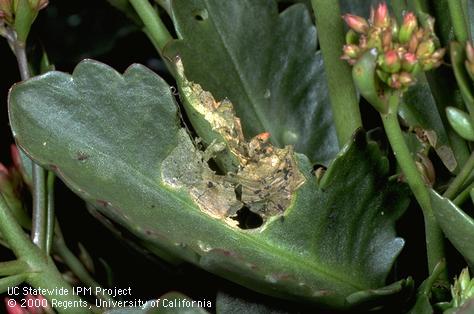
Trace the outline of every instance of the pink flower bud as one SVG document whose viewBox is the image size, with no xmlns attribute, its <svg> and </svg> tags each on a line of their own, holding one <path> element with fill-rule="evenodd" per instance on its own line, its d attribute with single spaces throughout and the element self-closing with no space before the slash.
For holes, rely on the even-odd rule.
<svg viewBox="0 0 474 314">
<path fill-rule="evenodd" d="M 356 45 L 350 44 L 352 45 L 345 45 L 343 46 L 343 50 L 344 56 L 346 56 L 351 59 L 358 58 L 360 50 L 358 46 Z"/>
<path fill-rule="evenodd" d="M 374 20 L 373 22 L 376 27 L 387 27 L 390 23 L 389 24 L 390 18 L 388 12 L 387 4 L 385 3 L 380 3 L 377 7 L 374 13 Z"/>
<path fill-rule="evenodd" d="M 429 39 L 420 43 L 416 51 L 416 56 L 419 58 L 429 58 L 434 53 L 436 48 L 434 43 L 433 40 Z"/>
<path fill-rule="evenodd" d="M 368 31 L 369 27 L 368 22 L 363 18 L 355 15 L 349 14 L 344 14 L 343 18 L 348 26 L 355 31 L 359 33 L 365 33 Z"/>
<path fill-rule="evenodd" d="M 399 36 L 399 42 L 403 44 L 409 42 L 412 36 L 418 25 L 416 16 L 411 12 L 408 12 L 404 17 L 403 23 L 400 29 Z"/>
<path fill-rule="evenodd" d="M 387 82 L 389 86 L 395 89 L 397 89 L 401 88 L 401 84 L 399 79 L 399 75 L 396 73 L 394 74 L 393 74 L 389 77 L 388 82 Z"/>
<path fill-rule="evenodd" d="M 416 55 L 412 53 L 408 52 L 403 55 L 402 64 L 403 71 L 404 70 L 410 72 L 413 70 L 418 61 Z"/>
<path fill-rule="evenodd" d="M 395 73 L 399 71 L 401 67 L 401 64 L 400 59 L 396 51 L 392 50 L 388 50 L 390 51 L 384 52 L 386 53 L 380 57 L 379 63 L 380 67 L 385 71 L 389 73 Z"/>
<path fill-rule="evenodd" d="M 399 80 L 402 85 L 405 86 L 409 86 L 415 83 L 415 81 L 412 75 L 411 74 L 406 72 L 402 72 L 399 76 Z"/>
</svg>

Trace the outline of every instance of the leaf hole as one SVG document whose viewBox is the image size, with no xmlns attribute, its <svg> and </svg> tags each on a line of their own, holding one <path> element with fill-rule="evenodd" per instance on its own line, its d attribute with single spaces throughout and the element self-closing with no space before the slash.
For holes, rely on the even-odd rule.
<svg viewBox="0 0 474 314">
<path fill-rule="evenodd" d="M 206 9 L 200 9 L 198 10 L 194 10 L 192 14 L 193 14 L 194 19 L 201 22 L 208 19 L 208 13 Z"/>
<path fill-rule="evenodd" d="M 259 215 L 251 211 L 248 207 L 244 206 L 236 212 L 236 216 L 231 219 L 233 219 L 239 222 L 238 227 L 242 229 L 254 229 L 260 227 L 263 223 L 263 218 Z"/>
</svg>

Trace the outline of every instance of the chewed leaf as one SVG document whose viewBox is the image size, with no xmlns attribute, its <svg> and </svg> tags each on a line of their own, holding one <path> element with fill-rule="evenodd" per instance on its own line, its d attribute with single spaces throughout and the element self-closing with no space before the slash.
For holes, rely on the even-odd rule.
<svg viewBox="0 0 474 314">
<path fill-rule="evenodd" d="M 222 139 L 210 142 L 205 152 L 196 147 L 184 129 L 180 127 L 176 105 L 169 87 L 161 78 L 141 65 L 133 65 L 122 75 L 103 64 L 89 60 L 80 63 L 71 75 L 54 71 L 16 85 L 10 92 L 9 111 L 15 137 L 20 147 L 37 162 L 55 171 L 66 184 L 99 211 L 100 215 L 127 229 L 138 243 L 152 253 L 180 258 L 256 291 L 287 299 L 304 300 L 318 306 L 345 309 L 361 305 L 373 307 L 406 288 L 405 281 L 383 288 L 387 275 L 404 242 L 395 235 L 394 224 L 407 205 L 405 189 L 387 179 L 386 160 L 376 145 L 367 141 L 364 134 L 359 133 L 332 163 L 324 176 L 324 186 L 318 186 L 312 172 L 312 165 L 304 155 L 294 154 L 291 147 L 276 148 L 268 143 L 268 136 L 263 134 L 246 141 L 237 122 L 234 126 L 235 137 L 216 132 Z M 213 171 L 207 162 L 227 147 L 237 163 L 235 170 L 222 173 Z M 261 226 L 248 230 L 241 226 L 244 208 L 260 214 L 265 220 Z M 216 110 L 229 114 L 229 121 L 237 121 L 229 101 L 213 101 Z"/>
<path fill-rule="evenodd" d="M 225 176 L 217 176 L 206 171 L 202 173 L 200 181 L 203 188 L 198 188 L 195 194 L 199 203 L 201 199 L 211 203 L 222 205 L 231 210 L 219 214 L 228 216 L 235 214 L 243 205 L 265 218 L 278 214 L 282 214 L 289 205 L 293 194 L 305 181 L 296 164 L 295 158 L 292 147 L 278 148 L 268 142 L 270 133 L 262 133 L 247 141 L 241 127 L 240 119 L 236 117 L 232 103 L 226 99 L 219 102 L 215 100 L 211 93 L 204 91 L 200 85 L 188 81 L 185 76 L 182 61 L 177 57 L 176 64 L 180 88 L 186 110 L 190 113 L 191 120 L 198 128 L 205 141 L 209 144 L 204 155 L 204 159 L 214 157 L 218 164 L 222 165 Z M 234 194 L 231 200 L 226 196 L 226 201 L 221 204 L 221 199 L 214 201 L 212 195 L 229 195 Z M 226 186 L 228 191 L 216 192 Z M 238 191 L 236 196 L 232 191 Z M 220 147 L 217 151 L 216 146 Z M 190 151 L 190 148 L 184 149 Z"/>
</svg>

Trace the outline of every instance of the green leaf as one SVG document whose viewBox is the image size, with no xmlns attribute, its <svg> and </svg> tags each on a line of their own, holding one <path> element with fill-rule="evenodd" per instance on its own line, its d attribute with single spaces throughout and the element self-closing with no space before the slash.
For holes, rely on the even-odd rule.
<svg viewBox="0 0 474 314">
<path fill-rule="evenodd" d="M 467 140 L 474 141 L 474 127 L 472 124 L 471 119 L 469 115 L 463 111 L 455 107 L 446 107 L 446 114 L 449 122 L 452 128 L 462 137 Z"/>
<path fill-rule="evenodd" d="M 418 289 L 415 305 L 411 309 L 408 314 L 430 314 L 434 312 L 433 308 L 430 302 L 431 292 L 432 294 L 432 288 L 435 282 L 443 271 L 446 269 L 446 261 L 444 260 L 437 264 L 430 276 L 425 280 L 421 284 Z"/>
<path fill-rule="evenodd" d="M 143 304 L 135 307 L 126 307 L 131 305 L 130 304 L 124 305 L 119 305 L 118 308 L 107 310 L 103 314 L 204 314 L 209 313 L 197 304 L 203 303 L 200 305 L 210 307 L 212 301 L 200 301 L 200 303 L 191 299 L 182 293 L 176 292 L 170 292 L 163 295 L 158 300 L 150 300 Z"/>
<path fill-rule="evenodd" d="M 417 299 L 417 300 L 415 304 L 408 313 L 409 314 L 430 314 L 434 313 L 433 307 L 431 305 L 429 299 L 429 297 L 425 295 L 420 295 Z"/>
<path fill-rule="evenodd" d="M 168 45 L 165 54 L 172 56 L 179 54 L 183 61 L 186 74 L 189 80 L 199 84 L 214 95 L 216 99 L 228 98 L 234 105 L 238 116 L 241 118 L 244 132 L 248 137 L 264 132 L 270 132 L 272 143 L 280 147 L 289 144 L 295 145 L 295 150 L 308 156 L 312 161 L 326 164 L 337 152 L 337 140 L 334 128 L 321 55 L 316 52 L 317 44 L 315 27 L 312 23 L 310 14 L 304 4 L 296 4 L 279 14 L 275 0 L 231 1 L 209 0 L 174 0 L 172 4 L 173 20 L 180 40 Z"/>
<path fill-rule="evenodd" d="M 226 213 L 238 187 L 221 183 L 233 177 L 213 175 L 185 131 L 180 128 L 176 105 L 168 85 L 154 73 L 140 65 L 133 65 L 122 76 L 104 64 L 89 60 L 79 64 L 71 75 L 59 72 L 50 72 L 17 85 L 10 91 L 9 110 L 14 135 L 19 145 L 37 162 L 55 171 L 64 182 L 83 198 L 100 209 L 101 214 L 128 229 L 144 247 L 156 254 L 166 252 L 259 292 L 290 299 L 304 300 L 336 308 L 349 308 L 370 299 L 371 306 L 409 286 L 409 280 L 383 288 L 388 272 L 405 242 L 395 235 L 394 223 L 407 206 L 406 188 L 388 180 L 388 163 L 374 142 L 367 142 L 364 134 L 359 134 L 334 160 L 318 186 L 312 172 L 312 165 L 304 155 L 297 155 L 292 176 L 297 172 L 304 176 L 304 184 L 289 196 L 288 207 L 270 217 L 259 228 L 241 229 Z M 262 203 L 262 212 L 270 208 L 269 203 Z"/>
<path fill-rule="evenodd" d="M 470 265 L 470 267 L 474 267 L 474 242 L 471 240 L 474 239 L 474 219 L 465 213 L 448 199 L 441 196 L 432 190 L 431 195 L 433 210 L 439 224 L 446 236 L 456 248 L 465 258 Z"/>
<path fill-rule="evenodd" d="M 474 115 L 474 97 L 471 78 L 470 79 L 465 67 L 466 55 L 464 46 L 460 43 L 454 41 L 450 43 L 450 53 L 451 61 L 453 69 L 458 85 L 467 108 L 471 115 Z"/>
<path fill-rule="evenodd" d="M 399 114 L 408 126 L 415 128 L 420 128 L 426 131 L 435 133 L 435 136 L 431 137 L 430 143 L 448 170 L 454 171 L 458 165 L 458 163 L 455 157 L 444 125 L 436 104 L 435 100 L 425 77 L 420 76 L 417 84 L 409 89 L 404 95 L 402 103 L 400 105 Z"/>
</svg>

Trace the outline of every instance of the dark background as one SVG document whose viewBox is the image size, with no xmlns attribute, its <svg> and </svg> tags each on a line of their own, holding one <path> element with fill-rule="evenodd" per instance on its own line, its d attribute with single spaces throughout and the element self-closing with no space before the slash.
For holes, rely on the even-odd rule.
<svg viewBox="0 0 474 314">
<path fill-rule="evenodd" d="M 139 28 L 105 1 L 89 0 L 70 0 L 68 1 L 52 1 L 46 10 L 41 11 L 30 36 L 29 51 L 32 60 L 38 57 L 43 46 L 57 70 L 71 72 L 77 63 L 84 58 L 93 58 L 110 65 L 122 73 L 131 63 L 142 63 L 158 73 L 173 84 L 167 75 L 156 51 Z M 112 269 L 114 281 L 112 285 L 121 288 L 132 287 L 133 298 L 152 299 L 172 290 L 182 292 L 197 300 L 205 299 L 214 301 L 217 290 L 222 290 L 248 298 L 266 301 L 270 299 L 259 296 L 215 276 L 189 265 L 175 267 L 158 263 L 143 256 L 112 235 L 103 225 L 89 215 L 82 200 L 77 197 L 60 182 L 57 183 L 57 215 L 70 248 L 78 254 L 77 242 L 81 242 L 94 259 L 96 270 L 95 278 L 102 284 L 106 285 L 106 272 L 99 259 L 103 259 Z M 397 226 L 400 236 L 406 239 L 406 245 L 389 280 L 413 275 L 418 285 L 426 276 L 424 236 L 423 219 L 418 209 L 410 208 Z M 15 59 L 4 39 L 0 38 L 0 161 L 10 165 L 9 146 L 13 142 L 7 119 L 7 93 L 11 85 L 20 80 Z M 368 105 L 361 105 L 364 112 L 364 125 L 371 127 L 378 124 L 377 115 Z M 279 308 L 295 308 L 287 302 L 270 301 Z M 454 256 L 454 260 L 458 260 L 458 254 L 450 247 L 450 256 Z M 3 251 L 3 256 L 11 257 L 7 251 Z"/>
</svg>

